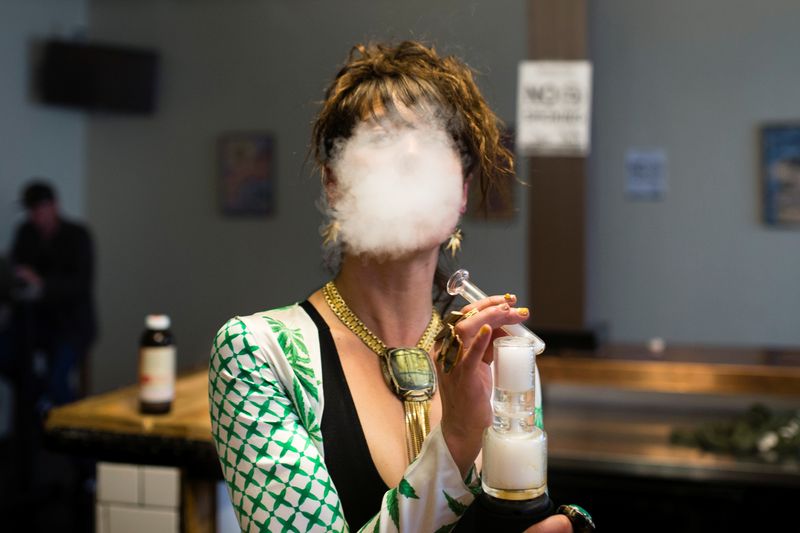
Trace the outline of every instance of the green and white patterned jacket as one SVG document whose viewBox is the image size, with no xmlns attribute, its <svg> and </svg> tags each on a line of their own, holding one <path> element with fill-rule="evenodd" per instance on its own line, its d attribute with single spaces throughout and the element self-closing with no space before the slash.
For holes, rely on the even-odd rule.
<svg viewBox="0 0 800 533">
<path fill-rule="evenodd" d="M 229 320 L 217 333 L 212 349 L 209 373 L 209 395 L 213 438 L 239 523 L 243 531 L 349 531 L 345 513 L 339 499 L 335 485 L 348 480 L 331 480 L 324 461 L 324 445 L 320 429 L 323 412 L 323 389 L 318 331 L 312 320 L 298 304 L 292 306 Z M 385 493 L 381 507 L 367 524 L 350 524 L 369 532 L 446 532 L 453 528 L 479 490 L 479 480 L 473 473 L 464 481 L 448 450 L 440 430 L 437 426 L 427 438 L 417 459 L 407 468 L 399 485 Z"/>
</svg>

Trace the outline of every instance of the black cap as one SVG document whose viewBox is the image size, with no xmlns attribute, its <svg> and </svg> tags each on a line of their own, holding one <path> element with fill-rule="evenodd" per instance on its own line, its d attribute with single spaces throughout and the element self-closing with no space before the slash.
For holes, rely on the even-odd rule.
<svg viewBox="0 0 800 533">
<path fill-rule="evenodd" d="M 30 182 L 24 189 L 21 200 L 23 205 L 26 209 L 32 209 L 47 201 L 54 201 L 56 197 L 54 190 L 49 184 L 41 181 Z"/>
</svg>

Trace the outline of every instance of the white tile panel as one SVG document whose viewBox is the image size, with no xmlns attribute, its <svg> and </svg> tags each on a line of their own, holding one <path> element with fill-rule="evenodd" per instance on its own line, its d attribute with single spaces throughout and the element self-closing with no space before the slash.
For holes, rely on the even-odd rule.
<svg viewBox="0 0 800 533">
<path fill-rule="evenodd" d="M 108 502 L 138 504 L 139 500 L 140 489 L 139 484 L 139 467 L 136 465 L 100 462 L 97 467 L 97 500 L 100 502 Z"/>
<path fill-rule="evenodd" d="M 143 504 L 149 506 L 171 507 L 176 508 L 180 506 L 180 471 L 178 468 L 166 467 L 144 466 L 143 469 Z"/>
<path fill-rule="evenodd" d="M 179 514 L 177 510 L 168 510 L 126 506 L 110 504 L 109 509 L 109 523 L 110 527 L 108 533 L 179 533 Z"/>
</svg>

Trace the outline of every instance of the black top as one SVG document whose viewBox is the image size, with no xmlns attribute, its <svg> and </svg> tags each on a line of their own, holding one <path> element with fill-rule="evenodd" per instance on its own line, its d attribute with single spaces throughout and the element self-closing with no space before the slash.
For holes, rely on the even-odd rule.
<svg viewBox="0 0 800 533">
<path fill-rule="evenodd" d="M 23 223 L 17 230 L 12 248 L 11 258 L 14 264 L 30 266 L 43 280 L 43 294 L 34 306 L 36 337 L 43 348 L 65 340 L 88 344 L 94 339 L 96 326 L 92 289 L 93 275 L 93 247 L 90 235 L 85 227 L 62 219 L 56 232 L 52 237 L 45 239 L 31 222 Z"/>
<path fill-rule="evenodd" d="M 384 493 L 389 489 L 380 476 L 371 458 L 366 440 L 341 364 L 340 358 L 328 326 L 314 307 L 307 300 L 299 304 L 314 322 L 319 332 L 324 402 L 324 411 L 321 425 L 325 454 L 325 463 L 338 492 L 346 520 L 353 530 L 361 527 L 379 512 Z"/>
</svg>

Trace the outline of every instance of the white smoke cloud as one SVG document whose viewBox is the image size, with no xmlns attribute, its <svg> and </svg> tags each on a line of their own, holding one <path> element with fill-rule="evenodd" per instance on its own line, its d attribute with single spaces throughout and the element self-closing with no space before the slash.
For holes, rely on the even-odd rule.
<svg viewBox="0 0 800 533">
<path fill-rule="evenodd" d="M 412 120 L 397 116 L 361 122 L 356 127 L 351 137 L 337 146 L 330 166 L 335 176 L 336 188 L 327 214 L 340 225 L 340 238 L 347 252 L 382 257 L 396 257 L 441 244 L 455 228 L 461 213 L 463 182 L 461 160 L 452 140 L 438 120 L 428 120 L 416 111 Z"/>
</svg>

